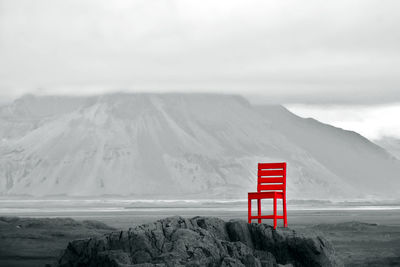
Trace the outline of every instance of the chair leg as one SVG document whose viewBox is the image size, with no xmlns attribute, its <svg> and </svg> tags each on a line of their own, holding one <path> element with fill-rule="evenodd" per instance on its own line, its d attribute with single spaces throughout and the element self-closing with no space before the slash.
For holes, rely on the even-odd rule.
<svg viewBox="0 0 400 267">
<path fill-rule="evenodd" d="M 258 213 L 258 218 L 259 216 L 258 221 L 258 223 L 261 223 L 262 221 L 260 217 L 261 215 L 261 199 L 257 199 Z"/>
<path fill-rule="evenodd" d="M 248 223 L 251 223 L 251 200 L 252 199 L 248 198 Z"/>
<path fill-rule="evenodd" d="M 274 222 L 274 229 L 276 229 L 277 225 L 277 200 L 276 196 L 274 196 L 273 201 L 273 214 L 274 220 L 273 218 Z"/>
<path fill-rule="evenodd" d="M 284 226 L 286 229 L 287 225 L 287 213 L 286 202 L 286 198 L 284 195 L 283 200 L 283 204 L 284 220 Z"/>
</svg>

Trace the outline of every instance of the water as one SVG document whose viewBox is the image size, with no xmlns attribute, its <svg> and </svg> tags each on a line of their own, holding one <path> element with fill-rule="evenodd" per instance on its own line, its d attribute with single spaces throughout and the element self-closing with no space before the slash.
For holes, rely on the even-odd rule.
<svg viewBox="0 0 400 267">
<path fill-rule="evenodd" d="M 216 216 L 226 220 L 235 219 L 247 220 L 247 200 L 142 200 L 120 199 L 26 199 L 0 199 L 0 216 L 9 216 L 32 217 L 36 218 L 45 217 L 69 217 L 79 220 L 98 220 L 117 228 L 128 228 L 134 225 L 151 222 L 165 217 L 177 215 L 185 217 L 204 216 Z M 400 205 L 389 203 L 383 204 L 359 203 L 333 203 L 310 202 L 299 204 L 288 204 L 288 219 L 289 225 L 303 225 L 321 223 L 334 223 L 350 221 L 359 221 L 384 225 L 400 225 Z M 263 214 L 272 214 L 272 201 L 266 200 L 263 204 Z"/>
</svg>

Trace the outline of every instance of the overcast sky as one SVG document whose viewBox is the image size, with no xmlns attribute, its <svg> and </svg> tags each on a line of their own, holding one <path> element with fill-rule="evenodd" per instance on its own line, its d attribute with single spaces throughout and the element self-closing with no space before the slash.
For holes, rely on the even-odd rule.
<svg viewBox="0 0 400 267">
<path fill-rule="evenodd" d="M 392 105 L 400 100 L 400 0 L 358 0 L 310 1 L 286 0 L 266 1 L 204 0 L 200 1 L 180 0 L 163 1 L 137 0 L 132 1 L 102 0 L 85 1 L 45 0 L 0 0 L 0 97 L 3 102 L 25 93 L 48 94 L 89 94 L 118 91 L 161 91 L 239 93 L 258 103 L 302 103 L 318 105 L 330 104 L 341 105 Z"/>
<path fill-rule="evenodd" d="M 155 1 L 147 0 L 123 1 L 95 0 L 91 1 L 39 0 L 0 0 L 0 89 L 3 97 L 29 92 L 46 93 L 94 93 L 117 90 L 202 91 L 244 93 L 264 96 L 263 101 L 324 103 L 328 102 L 361 103 L 400 101 L 400 0 L 358 1 L 297 1 L 239 1 L 231 0 L 221 1 L 207 0 Z"/>
</svg>

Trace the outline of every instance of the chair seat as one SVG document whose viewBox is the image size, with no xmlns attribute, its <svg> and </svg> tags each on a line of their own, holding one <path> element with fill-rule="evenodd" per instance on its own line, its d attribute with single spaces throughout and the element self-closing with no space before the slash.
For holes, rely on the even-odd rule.
<svg viewBox="0 0 400 267">
<path fill-rule="evenodd" d="M 251 199 L 257 199 L 272 198 L 283 199 L 284 197 L 284 196 L 283 192 L 280 192 L 275 191 L 271 192 L 249 192 L 248 194 L 248 198 Z"/>
</svg>

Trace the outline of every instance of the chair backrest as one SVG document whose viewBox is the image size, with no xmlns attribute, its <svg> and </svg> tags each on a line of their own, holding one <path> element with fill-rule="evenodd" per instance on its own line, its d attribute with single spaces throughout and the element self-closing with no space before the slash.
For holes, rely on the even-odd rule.
<svg viewBox="0 0 400 267">
<path fill-rule="evenodd" d="M 279 191 L 286 192 L 286 163 L 285 162 L 281 163 L 258 163 L 258 179 L 257 190 L 258 192 L 267 191 Z"/>
</svg>

